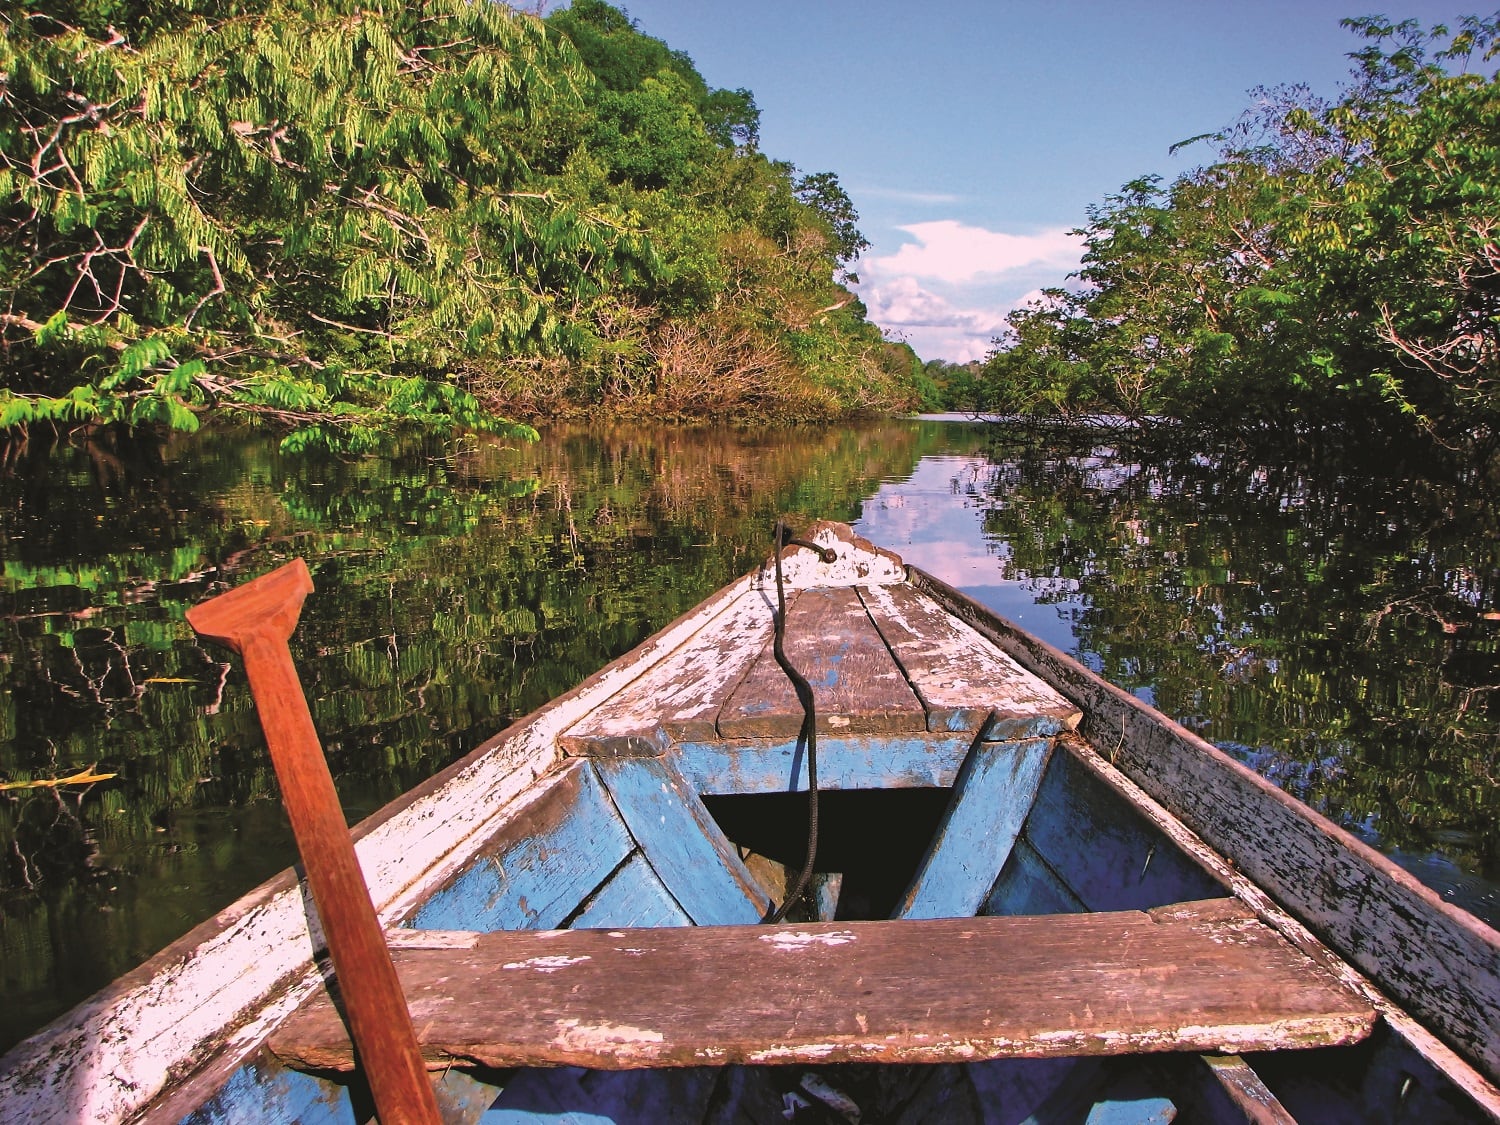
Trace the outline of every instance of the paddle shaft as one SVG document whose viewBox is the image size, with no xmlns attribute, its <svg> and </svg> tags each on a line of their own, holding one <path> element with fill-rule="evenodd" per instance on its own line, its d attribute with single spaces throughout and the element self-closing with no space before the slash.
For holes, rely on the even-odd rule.
<svg viewBox="0 0 1500 1125">
<path fill-rule="evenodd" d="M 422 1060 L 410 1014 L 362 873 L 288 645 L 312 581 L 301 559 L 194 608 L 186 615 L 191 626 L 203 637 L 223 643 L 241 656 L 306 874 L 334 966 L 352 1037 L 382 1125 L 438 1125 L 441 1121 L 433 1088 Z"/>
</svg>

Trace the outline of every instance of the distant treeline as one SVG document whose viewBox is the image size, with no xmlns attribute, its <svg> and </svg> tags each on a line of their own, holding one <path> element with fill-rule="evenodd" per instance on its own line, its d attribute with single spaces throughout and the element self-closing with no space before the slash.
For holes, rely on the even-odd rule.
<svg viewBox="0 0 1500 1125">
<path fill-rule="evenodd" d="M 1154 175 L 1137 179 L 1089 210 L 1077 286 L 1055 289 L 1009 316 L 1007 329 L 982 367 L 941 365 L 933 371 L 947 406 L 1051 417 L 1103 414 L 1244 430 L 1336 427 L 1426 434 L 1486 459 L 1500 452 L 1500 81 L 1494 68 L 1500 28 L 1495 18 L 1466 18 L 1452 30 L 1365 18 L 1345 22 L 1361 38 L 1351 82 L 1337 102 L 1321 101 L 1301 87 L 1255 90 L 1253 105 L 1231 129 L 1182 142 L 1209 144 L 1216 159 L 1167 183 Z"/>
<path fill-rule="evenodd" d="M 846 285 L 845 268 L 865 246 L 850 200 L 832 173 L 805 174 L 758 151 L 758 112 L 750 91 L 711 89 L 691 62 L 601 0 L 579 0 L 541 20 L 494 3 L 434 0 L 373 7 L 350 0 L 59 0 L 0 12 L 0 428 L 11 434 L 109 424 L 190 429 L 219 411 L 285 426 L 290 447 L 314 443 L 364 449 L 402 425 L 508 429 L 502 418 L 606 409 L 698 417 L 740 414 L 818 418 L 917 405 L 924 376 L 910 347 L 886 342 Z"/>
</svg>

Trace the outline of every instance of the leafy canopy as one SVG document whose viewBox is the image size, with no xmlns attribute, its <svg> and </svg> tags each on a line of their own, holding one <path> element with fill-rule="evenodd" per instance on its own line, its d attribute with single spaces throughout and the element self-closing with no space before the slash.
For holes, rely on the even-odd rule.
<svg viewBox="0 0 1500 1125">
<path fill-rule="evenodd" d="M 778 392 L 831 411 L 848 407 L 833 383 L 882 383 L 879 334 L 852 312 L 823 327 L 852 341 L 833 380 L 797 367 L 788 331 L 804 331 L 817 315 L 850 306 L 833 273 L 861 245 L 852 208 L 830 174 L 794 185 L 794 170 L 757 152 L 758 114 L 749 91 L 711 90 L 689 61 L 598 0 L 583 0 L 543 21 L 494 4 L 431 0 L 373 9 L 349 0 L 66 0 L 39 10 L 13 6 L 0 13 L 0 348 L 0 428 L 119 424 L 192 430 L 204 414 L 227 411 L 289 428 L 288 444 L 371 448 L 393 429 L 455 426 L 526 435 L 500 414 L 536 402 L 550 371 L 569 369 L 564 397 L 585 408 L 619 393 L 651 401 L 660 372 L 659 338 L 684 327 L 716 339 L 738 332 L 786 379 Z M 698 364 L 705 379 L 724 366 L 711 354 Z"/>
<path fill-rule="evenodd" d="M 1456 32 L 1370 18 L 1345 22 L 1362 40 L 1351 83 L 1337 102 L 1324 104 L 1299 88 L 1256 92 L 1258 105 L 1231 128 L 1190 142 L 1212 141 L 1218 159 L 1167 184 L 1150 175 L 1132 182 L 1089 211 L 1079 283 L 1014 313 L 988 364 L 987 406 L 1036 413 L 1102 411 L 1137 418 L 1164 416 L 1220 427 L 1277 426 L 1294 422 L 1420 429 L 1488 457 L 1500 448 L 1500 76 L 1494 69 L 1500 34 L 1496 19 L 1464 19 Z"/>
</svg>

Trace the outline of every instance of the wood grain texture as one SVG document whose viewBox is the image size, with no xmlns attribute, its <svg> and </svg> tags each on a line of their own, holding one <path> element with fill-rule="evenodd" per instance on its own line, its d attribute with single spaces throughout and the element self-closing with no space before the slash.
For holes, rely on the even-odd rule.
<svg viewBox="0 0 1500 1125">
<path fill-rule="evenodd" d="M 743 675 L 772 636 L 774 603 L 763 591 L 749 590 L 736 599 L 667 659 L 661 662 L 562 735 L 562 745 L 571 753 L 589 755 L 658 753 L 673 740 L 700 740 L 716 738 L 718 713 Z"/>
<path fill-rule="evenodd" d="M 904 583 L 906 579 L 906 566 L 898 556 L 855 534 L 848 525 L 829 521 L 819 521 L 797 534 L 834 551 L 835 561 L 827 564 L 806 548 L 788 546 L 782 550 L 783 585 L 787 591 L 816 587 L 845 587 Z M 775 576 L 773 562 L 769 559 L 751 576 L 755 587 L 775 597 Z"/>
<path fill-rule="evenodd" d="M 1002 872 L 978 913 L 988 915 L 1050 914 L 1084 912 L 1086 907 L 1056 873 L 1052 871 L 1031 846 L 1023 834 L 1014 844 Z"/>
<path fill-rule="evenodd" d="M 324 944 L 316 918 L 308 912 L 297 872 L 286 869 L 0 1058 L 0 1121 L 7 1125 L 48 1125 L 60 1121 L 178 1120 L 215 1095 L 261 1047 L 264 1035 L 313 983 L 313 956 Z M 692 609 L 579 685 L 503 730 L 355 827 L 353 835 L 377 908 L 387 923 L 405 916 L 466 863 L 476 848 L 558 760 L 557 735 L 678 647 L 757 580 L 749 574 Z"/>
<path fill-rule="evenodd" d="M 569 922 L 570 928 L 687 926 L 693 921 L 672 896 L 641 853 L 637 851 L 611 876 L 585 904 L 581 912 Z"/>
<path fill-rule="evenodd" d="M 954 618 L 930 598 L 904 586 L 860 587 L 860 596 L 877 628 L 927 710 L 928 730 L 977 731 L 988 722 L 987 738 L 996 741 L 1046 735 L 1077 726 L 1083 713 L 1048 684 L 1024 669 L 968 625 Z"/>
<path fill-rule="evenodd" d="M 818 778 L 820 790 L 850 789 L 944 787 L 952 785 L 972 743 L 969 735 L 915 733 L 885 736 L 831 736 L 818 738 Z M 766 793 L 806 791 L 808 775 L 806 748 L 793 739 L 747 739 L 686 743 L 675 747 L 668 757 L 697 791 L 706 794 Z"/>
<path fill-rule="evenodd" d="M 968 917 L 977 913 L 995 883 L 1028 816 L 1051 751 L 1050 739 L 1034 739 L 1003 743 L 978 742 L 969 753 L 955 785 L 951 801 L 912 882 L 897 909 L 898 918 Z"/>
<path fill-rule="evenodd" d="M 607 1069 L 708 1064 L 873 1061 L 933 1062 L 1190 1049 L 1236 1051 L 1351 1043 L 1369 1033 L 1374 1010 L 1249 915 L 1213 902 L 1200 915 L 1187 903 L 1167 912 L 646 930 L 511 932 L 477 935 L 469 948 L 395 952 L 429 1064 L 574 1065 Z M 350 1061 L 346 1031 L 327 997 L 300 1010 L 271 1040 L 274 1051 L 301 1066 L 346 1068 Z"/>
<path fill-rule="evenodd" d="M 1388 859 L 1208 743 L 1097 676 L 1070 657 L 1026 633 L 931 576 L 913 569 L 911 579 L 1032 671 L 1054 683 L 1082 705 L 1088 718 L 1082 730 L 1130 777 L 1382 989 L 1475 1065 L 1491 1084 L 1500 1082 L 1500 933 L 1447 902 Z M 1475 1096 L 1493 1104 L 1496 1091 L 1467 1085 Z"/>
<path fill-rule="evenodd" d="M 1135 808 L 1184 852 L 1231 890 L 1237 900 L 1252 909 L 1259 918 L 1324 969 L 1368 999 L 1380 1014 L 1377 1056 L 1388 1060 L 1399 1057 L 1400 1077 L 1383 1096 L 1368 1093 L 1379 1063 L 1373 1063 L 1364 1080 L 1368 1105 L 1391 1105 L 1401 1101 L 1399 1091 L 1406 1088 L 1410 1101 L 1418 1096 L 1450 1104 L 1456 1093 L 1473 1101 L 1469 1117 L 1476 1111 L 1500 1122 L 1500 1092 L 1467 1062 L 1327 946 L 1240 871 L 1074 733 L 1060 736 L 1069 755 Z M 1426 1121 L 1442 1116 L 1414 1111 L 1413 1121 Z M 1025 847 L 1024 834 L 1016 850 Z M 1409 1088 L 1408 1078 L 1417 1084 Z"/>
<path fill-rule="evenodd" d="M 406 925 L 420 929 L 488 931 L 495 929 L 557 929 L 633 850 L 634 843 L 595 774 L 581 761 L 568 766 L 549 784 L 549 799 L 531 804 L 485 843 L 467 867 L 456 874 L 410 917 Z"/>
<path fill-rule="evenodd" d="M 789 660 L 809 682 L 814 692 L 819 734 L 901 733 L 927 730 L 925 711 L 871 621 L 854 587 L 807 589 L 788 599 L 785 651 Z M 792 686 L 768 646 L 761 651 L 719 715 L 718 729 L 721 737 L 795 737 L 803 722 L 803 711 Z"/>
<path fill-rule="evenodd" d="M 755 924 L 765 915 L 769 902 L 696 793 L 666 761 L 649 758 L 598 759 L 594 762 L 616 807 L 651 867 L 674 899 L 697 925 Z"/>
<path fill-rule="evenodd" d="M 1246 1125 L 1297 1125 L 1297 1121 L 1268 1088 L 1253 1068 L 1242 1058 L 1236 1055 L 1200 1055 L 1200 1062 L 1206 1073 L 1208 1090 L 1204 1097 L 1203 1111 L 1213 1114 L 1212 1121 L 1242 1122 Z"/>
</svg>

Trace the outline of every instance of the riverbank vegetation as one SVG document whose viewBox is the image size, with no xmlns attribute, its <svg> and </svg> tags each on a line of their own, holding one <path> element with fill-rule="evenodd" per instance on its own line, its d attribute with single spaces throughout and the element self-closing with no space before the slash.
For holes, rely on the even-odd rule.
<svg viewBox="0 0 1500 1125">
<path fill-rule="evenodd" d="M 1500 79 L 1495 69 L 1500 33 L 1498 20 L 1466 18 L 1454 31 L 1370 18 L 1345 21 L 1364 43 L 1354 54 L 1353 81 L 1338 100 L 1326 103 L 1302 88 L 1257 91 L 1253 107 L 1228 130 L 1187 142 L 1210 145 L 1214 159 L 1168 183 L 1153 175 L 1134 180 L 1088 211 L 1078 286 L 1055 289 L 1014 313 L 978 379 L 950 382 L 951 406 L 1051 417 L 1109 414 L 1137 421 L 1163 419 L 1220 430 L 1283 432 L 1291 428 L 1424 434 L 1489 461 L 1500 451 Z"/>
<path fill-rule="evenodd" d="M 401 425 L 527 432 L 502 418 L 602 410 L 688 417 L 746 414 L 823 419 L 915 405 L 920 366 L 908 346 L 886 343 L 848 287 L 845 269 L 865 246 L 851 202 L 831 172 L 805 173 L 758 151 L 758 114 L 750 91 L 711 89 L 692 63 L 601 0 L 579 0 L 543 19 L 498 5 L 432 0 L 380 9 L 343 0 L 59 0 L 0 13 L 0 427 L 12 433 L 112 424 L 193 430 L 206 414 L 231 414 L 288 428 L 288 444 L 367 448 Z"/>
</svg>

